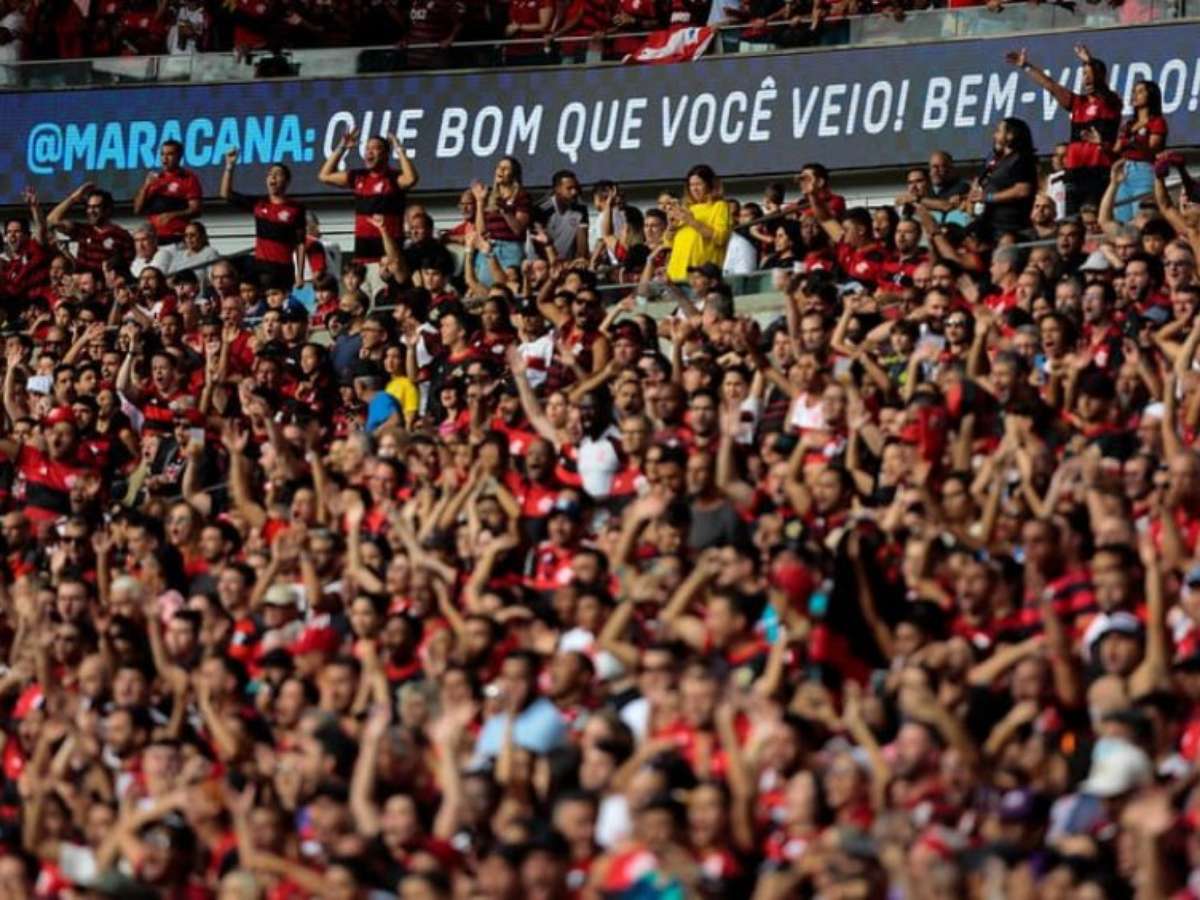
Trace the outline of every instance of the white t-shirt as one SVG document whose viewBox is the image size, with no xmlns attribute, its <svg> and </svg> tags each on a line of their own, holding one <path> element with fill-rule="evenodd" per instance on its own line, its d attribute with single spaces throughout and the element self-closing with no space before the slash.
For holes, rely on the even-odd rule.
<svg viewBox="0 0 1200 900">
<path fill-rule="evenodd" d="M 13 39 L 7 43 L 0 46 L 0 63 L 16 62 L 22 60 L 24 42 L 25 20 L 23 13 L 13 11 L 4 16 L 0 21 L 0 28 L 8 29 L 13 34 Z"/>
<path fill-rule="evenodd" d="M 545 382 L 555 349 L 554 334 L 551 330 L 534 340 L 521 343 L 518 347 L 518 352 L 527 364 L 526 378 L 530 386 L 536 390 Z"/>
<path fill-rule="evenodd" d="M 171 249 L 170 271 L 165 274 L 173 274 L 179 271 L 195 266 L 194 271 L 199 281 L 201 291 L 206 290 L 209 282 L 208 273 L 208 266 L 202 264 L 218 261 L 220 254 L 209 244 L 196 253 L 184 248 L 180 245 Z"/>
<path fill-rule="evenodd" d="M 1065 171 L 1052 172 L 1048 177 L 1046 194 L 1055 203 L 1056 211 L 1056 219 L 1063 219 L 1066 215 L 1066 198 Z"/>
<path fill-rule="evenodd" d="M 194 36 L 183 38 L 179 36 L 180 25 L 185 23 L 192 27 L 192 35 L 203 34 L 208 29 L 204 10 L 202 6 L 192 9 L 185 6 L 178 10 L 175 22 L 168 31 L 167 40 L 167 49 L 169 54 L 176 55 L 183 55 L 192 54 L 198 51 L 198 42 Z"/>
<path fill-rule="evenodd" d="M 788 419 L 789 426 L 800 430 L 825 430 L 826 424 L 820 395 L 809 398 L 802 394 L 794 398 Z"/>
<path fill-rule="evenodd" d="M 735 231 L 731 234 L 728 244 L 723 266 L 724 275 L 746 275 L 755 271 L 757 264 L 757 250 L 752 242 Z"/>
<path fill-rule="evenodd" d="M 585 436 L 578 446 L 576 454 L 577 466 L 584 490 L 594 499 L 605 499 L 610 495 L 613 478 L 621 466 L 615 442 L 606 434 L 595 441 Z"/>
<path fill-rule="evenodd" d="M 595 838 L 598 845 L 606 850 L 616 846 L 629 837 L 632 832 L 632 818 L 627 800 L 624 795 L 619 793 L 605 795 L 600 801 L 595 829 Z"/>
<path fill-rule="evenodd" d="M 134 278 L 138 278 L 144 269 L 152 266 L 160 271 L 165 277 L 171 269 L 173 255 L 170 248 L 160 247 L 149 261 L 139 257 L 134 259 L 130 266 L 130 271 Z"/>
</svg>

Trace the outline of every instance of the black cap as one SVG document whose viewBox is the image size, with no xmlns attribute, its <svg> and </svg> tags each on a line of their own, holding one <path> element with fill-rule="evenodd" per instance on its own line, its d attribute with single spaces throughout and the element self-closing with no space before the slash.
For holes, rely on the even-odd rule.
<svg viewBox="0 0 1200 900">
<path fill-rule="evenodd" d="M 675 439 L 668 439 L 659 443 L 661 453 L 660 462 L 669 464 L 673 463 L 682 466 L 686 465 L 687 457 L 687 453 L 686 449 L 682 443 Z"/>
<path fill-rule="evenodd" d="M 282 311 L 280 320 L 282 323 L 295 322 L 303 323 L 308 321 L 308 312 L 303 306 L 293 305 L 289 305 Z"/>
<path fill-rule="evenodd" d="M 523 846 L 522 858 L 526 858 L 536 852 L 546 853 L 557 859 L 565 860 L 569 859 L 570 853 L 569 844 L 563 835 L 556 829 L 543 827 L 536 829 L 529 839 Z"/>
<path fill-rule="evenodd" d="M 380 364 L 372 360 L 364 359 L 360 359 L 351 367 L 350 372 L 353 378 L 360 378 L 377 377 L 382 378 L 386 375 Z"/>
<path fill-rule="evenodd" d="M 262 656 L 259 661 L 260 667 L 264 669 L 272 669 L 276 668 L 291 671 L 294 664 L 292 655 L 286 649 L 280 648 L 275 648 Z"/>
<path fill-rule="evenodd" d="M 706 263 L 699 266 L 688 267 L 688 274 L 695 272 L 702 274 L 711 279 L 720 280 L 723 274 L 721 268 L 713 263 Z"/>
</svg>

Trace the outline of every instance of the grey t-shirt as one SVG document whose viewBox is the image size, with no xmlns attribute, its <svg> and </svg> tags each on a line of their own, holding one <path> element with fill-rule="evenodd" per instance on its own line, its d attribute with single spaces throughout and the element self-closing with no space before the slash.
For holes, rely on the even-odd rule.
<svg viewBox="0 0 1200 900">
<path fill-rule="evenodd" d="M 691 520 L 688 538 L 689 549 L 697 552 L 712 547 L 744 543 L 745 533 L 744 525 L 731 503 L 725 502 L 719 506 L 705 511 L 699 510 L 695 504 L 691 504 Z"/>
</svg>

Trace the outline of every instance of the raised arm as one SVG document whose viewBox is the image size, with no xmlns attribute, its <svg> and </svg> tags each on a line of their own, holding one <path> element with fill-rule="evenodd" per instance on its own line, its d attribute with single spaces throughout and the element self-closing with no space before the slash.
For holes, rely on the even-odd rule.
<svg viewBox="0 0 1200 900">
<path fill-rule="evenodd" d="M 526 363 L 516 346 L 508 348 L 507 359 L 517 387 L 521 403 L 527 418 L 538 434 L 553 445 L 557 451 L 566 442 L 543 412 L 541 405 L 529 384 L 526 375 Z"/>
<path fill-rule="evenodd" d="M 219 188 L 219 195 L 224 201 L 229 201 L 234 193 L 233 182 L 234 170 L 238 156 L 238 149 L 232 149 L 225 154 L 225 162 Z"/>
<path fill-rule="evenodd" d="M 1110 171 L 1110 179 L 1101 199 L 1098 214 L 1099 223 L 1106 234 L 1111 234 L 1119 225 L 1114 214 L 1116 193 L 1125 179 L 1125 159 L 1120 159 L 1113 164 Z"/>
<path fill-rule="evenodd" d="M 236 508 L 253 528 L 260 528 L 265 524 L 267 517 L 265 509 L 254 499 L 249 487 L 249 479 L 244 451 L 249 439 L 249 433 L 240 431 L 232 421 L 227 421 L 222 432 L 222 439 L 229 454 L 229 486 L 230 496 Z"/>
<path fill-rule="evenodd" d="M 1005 57 L 1008 62 L 1016 66 L 1041 88 L 1051 94 L 1061 107 L 1069 111 L 1073 101 L 1073 94 L 1069 89 L 1055 81 L 1030 61 L 1028 51 L 1024 48 L 1008 52 Z"/>
<path fill-rule="evenodd" d="M 685 614 L 686 610 L 716 576 L 720 565 L 717 559 L 710 555 L 702 555 L 696 567 L 677 589 L 661 612 L 660 621 L 668 632 L 695 649 L 705 649 L 707 642 L 707 628 L 700 617 Z"/>
<path fill-rule="evenodd" d="M 1145 588 L 1147 610 L 1146 652 L 1143 660 L 1130 678 L 1130 694 L 1134 699 L 1161 688 L 1170 688 L 1170 640 L 1167 627 L 1162 574 L 1159 558 L 1150 535 L 1146 533 L 1139 537 L 1139 553 L 1145 573 Z"/>
<path fill-rule="evenodd" d="M 400 166 L 400 173 L 395 180 L 399 189 L 407 191 L 416 186 L 419 181 L 419 175 L 408 154 L 395 134 L 389 134 L 388 141 L 393 154 Z"/>
<path fill-rule="evenodd" d="M 350 783 L 350 806 L 357 832 L 363 837 L 372 838 L 378 835 L 380 830 L 380 813 L 373 797 L 381 742 L 391 724 L 391 710 L 384 705 L 372 709 L 362 733 L 359 753 L 356 759 Z"/>
<path fill-rule="evenodd" d="M 318 180 L 323 184 L 344 188 L 349 186 L 350 182 L 349 172 L 338 170 L 347 151 L 357 143 L 358 137 L 358 130 L 349 130 L 343 135 L 342 142 L 335 148 L 333 153 L 325 159 L 318 174 Z"/>
<path fill-rule="evenodd" d="M 46 221 L 47 226 L 54 229 L 69 233 L 73 230 L 75 224 L 67 218 L 71 208 L 82 200 L 95 189 L 94 183 L 86 182 L 77 188 L 52 209 L 48 215 Z"/>
</svg>

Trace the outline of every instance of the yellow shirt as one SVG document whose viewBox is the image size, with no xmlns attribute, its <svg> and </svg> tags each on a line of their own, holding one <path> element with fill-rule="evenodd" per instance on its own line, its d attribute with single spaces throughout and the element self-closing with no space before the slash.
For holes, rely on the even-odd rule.
<svg viewBox="0 0 1200 900">
<path fill-rule="evenodd" d="M 707 240 L 696 229 L 689 225 L 682 227 L 675 232 L 672 243 L 672 251 L 667 269 L 668 279 L 678 282 L 686 280 L 688 268 L 712 263 L 722 267 L 726 246 L 731 230 L 731 219 L 729 205 L 724 199 L 717 199 L 709 202 L 690 205 L 689 210 L 698 223 L 709 227 L 713 233 L 713 240 Z"/>
<path fill-rule="evenodd" d="M 397 375 L 389 382 L 386 388 L 386 392 L 395 398 L 400 405 L 406 421 L 410 420 L 418 410 L 420 397 L 418 388 L 405 376 Z"/>
</svg>

